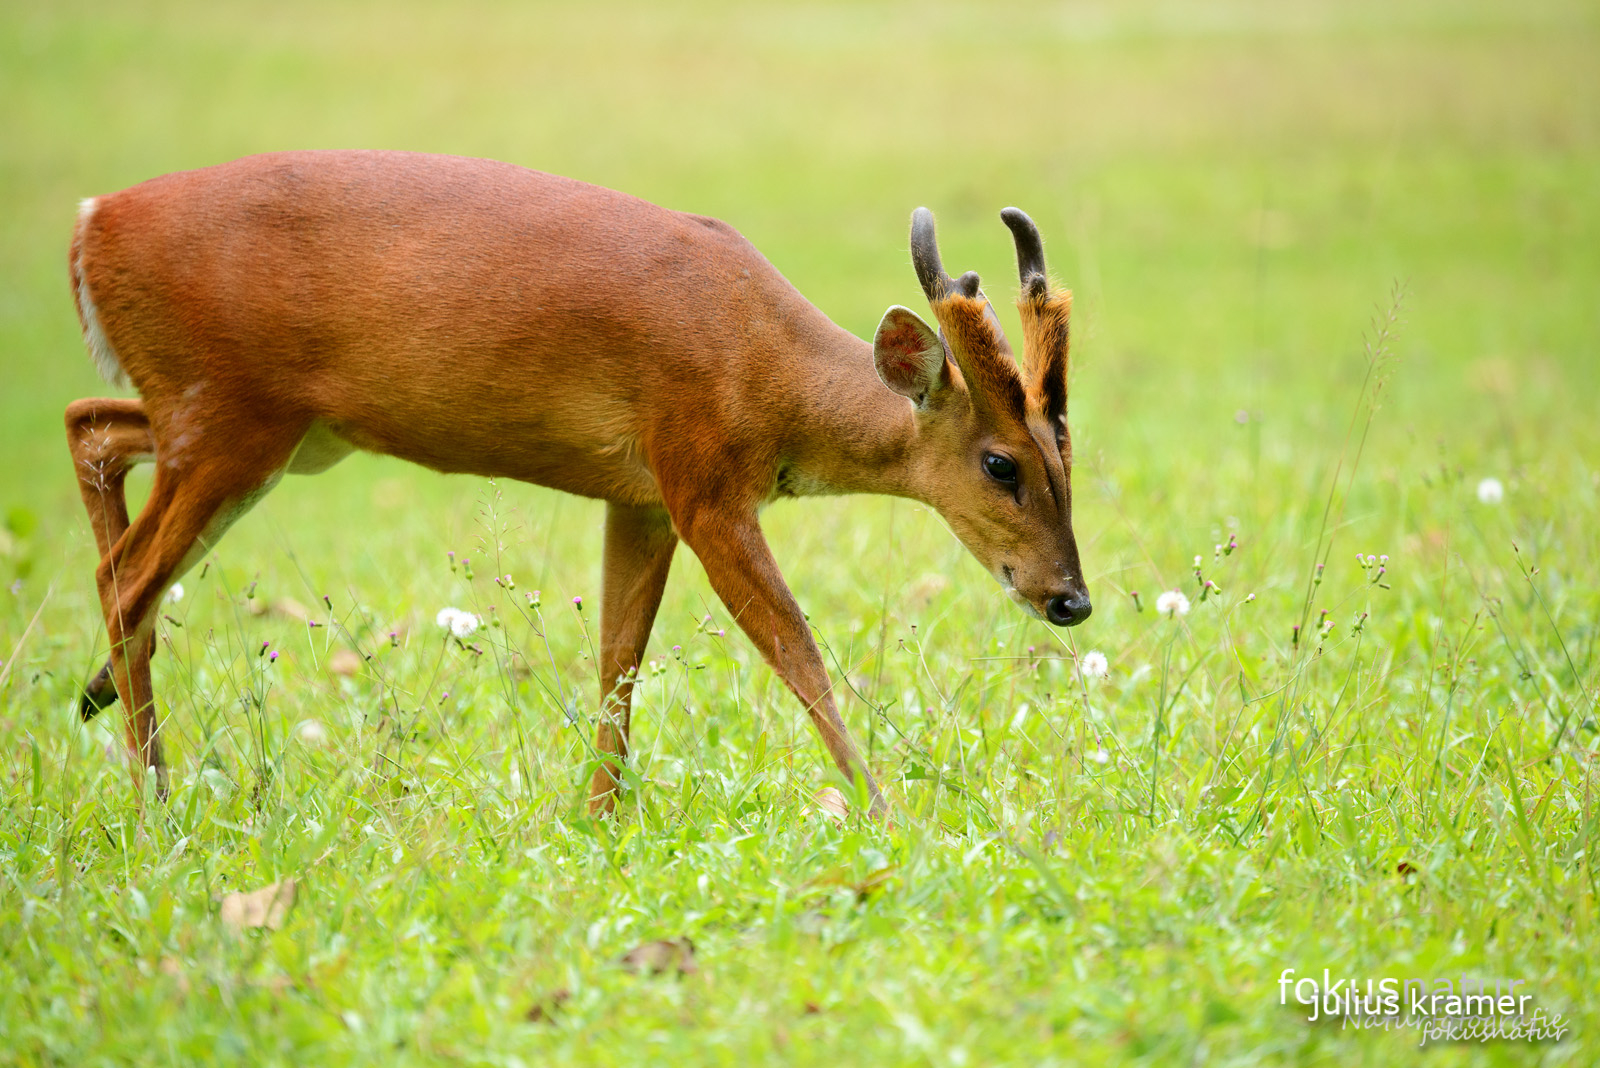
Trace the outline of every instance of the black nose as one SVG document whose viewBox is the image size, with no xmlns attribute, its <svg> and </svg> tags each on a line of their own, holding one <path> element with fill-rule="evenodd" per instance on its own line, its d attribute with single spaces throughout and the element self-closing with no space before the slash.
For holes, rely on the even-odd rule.
<svg viewBox="0 0 1600 1068">
<path fill-rule="evenodd" d="M 1092 614 L 1092 606 L 1087 593 L 1073 595 L 1063 595 L 1050 598 L 1046 604 L 1046 614 L 1051 623 L 1058 626 L 1075 626 L 1086 620 Z"/>
</svg>

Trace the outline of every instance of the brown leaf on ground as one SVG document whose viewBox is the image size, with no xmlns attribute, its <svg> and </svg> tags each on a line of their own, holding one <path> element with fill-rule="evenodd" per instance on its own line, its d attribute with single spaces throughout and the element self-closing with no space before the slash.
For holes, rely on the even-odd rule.
<svg viewBox="0 0 1600 1068">
<path fill-rule="evenodd" d="M 619 958 L 619 963 L 627 970 L 637 974 L 659 975 L 670 972 L 680 975 L 694 974 L 698 969 L 695 961 L 693 942 L 687 937 L 650 941 L 635 947 Z"/>
<path fill-rule="evenodd" d="M 848 804 L 841 792 L 834 787 L 823 787 L 815 796 L 817 811 L 837 821 L 842 821 L 848 814 L 849 809 Z"/>
<path fill-rule="evenodd" d="M 861 879 L 850 884 L 851 888 L 856 892 L 858 899 L 864 900 L 889 884 L 893 879 L 897 870 L 897 866 L 892 865 L 872 871 Z"/>
<path fill-rule="evenodd" d="M 567 988 L 559 988 L 541 997 L 531 1006 L 525 1015 L 526 1021 L 536 1023 L 546 1023 L 553 1022 L 557 1013 L 564 1004 L 570 1000 L 571 994 Z"/>
<path fill-rule="evenodd" d="M 352 677 L 359 673 L 364 663 L 363 657 L 353 650 L 346 648 L 340 648 L 330 655 L 327 662 L 327 669 L 333 674 L 345 677 Z"/>
<path fill-rule="evenodd" d="M 178 992 L 182 996 L 186 996 L 190 990 L 190 984 L 181 964 L 178 960 L 172 957 L 161 957 L 158 967 L 161 973 L 173 979 Z"/>
<path fill-rule="evenodd" d="M 237 892 L 229 894 L 222 901 L 220 915 L 222 922 L 236 932 L 262 928 L 274 930 L 281 928 L 296 899 L 297 883 L 292 879 L 286 879 L 250 892 Z"/>
<path fill-rule="evenodd" d="M 858 879 L 852 878 L 849 867 L 840 867 L 813 878 L 803 884 L 805 888 L 812 889 L 836 887 L 853 891 L 859 901 L 863 901 L 892 882 L 898 869 L 898 865 L 890 865 L 875 870 Z"/>
<path fill-rule="evenodd" d="M 935 573 L 926 573 L 911 586 L 907 594 L 907 600 L 918 610 L 925 610 L 932 602 L 948 585 L 948 577 Z"/>
</svg>

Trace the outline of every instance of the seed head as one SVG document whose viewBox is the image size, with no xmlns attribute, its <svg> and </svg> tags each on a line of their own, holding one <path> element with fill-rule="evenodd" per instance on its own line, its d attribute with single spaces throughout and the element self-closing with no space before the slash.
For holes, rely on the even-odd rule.
<svg viewBox="0 0 1600 1068">
<path fill-rule="evenodd" d="M 1080 669 L 1085 679 L 1103 679 L 1109 676 L 1109 665 L 1107 657 L 1101 651 L 1090 651 L 1083 656 L 1079 663 Z"/>
<path fill-rule="evenodd" d="M 477 615 L 451 607 L 441 608 L 436 617 L 436 624 L 457 638 L 464 639 L 476 632 L 483 621 Z"/>
<path fill-rule="evenodd" d="M 1159 614 L 1170 616 L 1179 616 L 1186 615 L 1190 609 L 1190 603 L 1187 597 L 1181 592 L 1177 590 L 1169 590 L 1164 592 L 1157 598 L 1156 609 Z"/>
</svg>

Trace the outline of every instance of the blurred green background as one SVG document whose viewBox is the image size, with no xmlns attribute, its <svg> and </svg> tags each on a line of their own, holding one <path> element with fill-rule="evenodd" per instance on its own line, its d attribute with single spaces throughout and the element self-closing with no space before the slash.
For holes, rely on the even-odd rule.
<svg viewBox="0 0 1600 1068">
<path fill-rule="evenodd" d="M 995 213 L 1010 202 L 1030 210 L 1045 233 L 1053 272 L 1077 292 L 1072 408 L 1080 487 L 1078 524 L 1091 580 L 1115 577 L 1117 547 L 1099 544 L 1115 519 L 1088 479 L 1138 493 L 1124 504 L 1127 522 L 1206 537 L 1229 517 L 1256 521 L 1315 506 L 1363 373 L 1362 332 L 1402 285 L 1401 363 L 1366 462 L 1390 481 L 1438 466 L 1499 475 L 1555 451 L 1594 456 L 1600 299 L 1600 71 L 1591 3 L 1179 3 L 971 5 L 88 4 L 8 5 L 0 38 L 0 361 L 0 506 L 27 509 L 43 522 L 41 575 L 73 563 L 67 592 L 87 589 L 81 522 L 59 420 L 68 399 L 108 393 L 83 354 L 65 280 L 65 247 L 77 200 L 160 174 L 283 147 L 385 147 L 480 155 L 573 176 L 732 222 L 834 320 L 865 337 L 889 303 L 920 304 L 904 246 L 910 208 L 933 206 L 950 266 L 981 270 L 1010 325 L 1011 247 Z M 319 523 L 383 521 L 392 478 L 439 506 L 477 492 L 385 461 L 358 457 L 317 482 L 292 480 L 231 536 L 256 540 L 273 519 L 320 544 Z M 1201 511 L 1174 505 L 1174 490 L 1204 471 L 1241 474 Z"/>
<path fill-rule="evenodd" d="M 789 1026 L 824 1064 L 877 1053 L 931 1063 L 1034 1061 L 1042 1052 L 1168 1063 L 1229 1049 L 1383 1063 L 1402 1046 L 1359 1046 L 1279 1010 L 1271 984 L 1281 966 L 1467 970 L 1537 978 L 1594 1032 L 1592 783 L 1600 530 L 1600 7 L 1562 0 L 1004 4 L 65 3 L 0 6 L 0 653 L 13 661 L 0 698 L 7 836 L 0 833 L 0 944 L 0 1021 L 36 1020 L 26 1051 L 131 1056 L 235 1033 L 367 1064 L 429 1027 L 569 1061 L 604 1057 L 604 1039 L 769 1053 Z M 141 820 L 115 750 L 116 717 L 77 724 L 76 690 L 105 654 L 87 532 L 60 424 L 68 400 L 107 393 L 82 348 L 66 282 L 66 247 L 77 201 L 161 174 L 277 148 L 398 148 L 497 157 L 730 221 L 836 322 L 867 337 L 889 304 L 921 305 L 905 244 L 911 209 L 934 208 L 947 267 L 978 270 L 1013 331 L 1014 253 L 997 211 L 1018 204 L 1042 227 L 1053 274 L 1076 291 L 1072 389 L 1076 524 L 1096 615 L 1068 636 L 1025 618 L 922 508 L 867 498 L 777 504 L 764 518 L 779 560 L 823 640 L 853 674 L 844 714 L 914 815 L 897 832 L 823 832 L 800 814 L 829 772 L 800 712 L 740 639 L 711 640 L 698 622 L 717 606 L 689 553 L 679 553 L 651 656 L 678 644 L 716 669 L 644 692 L 636 733 L 647 790 L 612 833 L 568 818 L 587 754 L 524 676 L 437 645 L 434 612 L 495 597 L 445 565 L 446 550 L 495 562 L 552 604 L 598 595 L 600 505 L 356 456 L 316 479 L 290 478 L 233 530 L 172 616 L 154 672 L 185 825 Z M 288 872 L 316 883 L 293 928 L 256 958 L 207 925 L 219 877 L 254 886 Z M 1368 367 L 1363 347 L 1400 293 L 1392 363 L 1356 478 L 1336 498 L 1329 584 L 1305 598 L 1321 522 Z M 267 601 L 334 599 L 386 658 L 384 679 L 329 677 L 325 641 L 288 613 L 242 613 L 243 590 Z M 639 993 L 603 967 L 634 938 L 693 932 L 721 984 Z M 899 868 L 908 888 L 815 927 L 787 912 L 827 866 Z M 546 1046 L 519 1022 L 532 990 L 583 981 L 575 1012 L 600 1038 Z M 1129 595 L 1187 584 L 1197 552 L 1228 592 L 1176 626 L 1137 612 Z M 594 703 L 582 624 L 552 612 L 548 668 Z M 404 700 L 437 709 L 435 749 L 389 752 L 373 725 Z M 1289 642 L 1302 608 L 1373 616 L 1325 659 Z M 284 650 L 263 716 L 239 708 L 267 639 Z M 1075 692 L 1065 655 L 1095 647 L 1111 657 L 1111 681 Z M 141 887 L 172 924 L 106 926 L 127 907 L 117 885 Z M 1392 594 L 1378 595 L 1348 563 L 1353 551 L 1392 554 Z M 174 976 L 206 972 L 212 1015 L 177 997 Z M 333 755 L 292 741 L 304 720 L 327 721 Z M 99 1025 L 60 1007 L 100 983 Z M 57 852 L 24 842 L 42 811 L 56 820 Z M 1479 505 L 1473 487 L 1486 475 L 1505 482 L 1503 506 Z M 1038 853 L 979 852 L 1002 831 Z M 1517 832 L 1509 798 L 1544 798 Z M 273 790 L 227 792 L 271 765 Z M 320 993 L 282 1002 L 282 977 Z M 1210 561 L 1232 531 L 1245 548 Z"/>
<path fill-rule="evenodd" d="M 868 335 L 885 305 L 915 300 L 903 239 L 911 207 L 934 207 L 951 264 L 980 269 L 998 294 L 1012 274 L 999 206 L 1024 205 L 1046 232 L 1054 271 L 1078 292 L 1079 441 L 1114 457 L 1177 425 L 1189 451 L 1215 458 L 1237 442 L 1235 409 L 1263 407 L 1270 449 L 1326 433 L 1320 400 L 1348 381 L 1361 328 L 1397 278 L 1408 285 L 1406 363 L 1391 425 L 1512 450 L 1496 408 L 1510 395 L 1547 430 L 1586 427 L 1581 400 L 1595 395 L 1597 228 L 1595 164 L 1600 112 L 1593 4 L 1394 3 L 897 5 L 85 4 L 70 2 L 7 6 L 1 43 L 1 344 L 7 381 L 0 422 L 9 494 L 48 492 L 47 467 L 64 470 L 55 416 L 68 398 L 104 391 L 82 358 L 64 279 L 64 251 L 76 200 L 162 174 L 283 147 L 383 147 L 481 155 L 580 178 L 734 223 L 837 322 Z"/>
</svg>

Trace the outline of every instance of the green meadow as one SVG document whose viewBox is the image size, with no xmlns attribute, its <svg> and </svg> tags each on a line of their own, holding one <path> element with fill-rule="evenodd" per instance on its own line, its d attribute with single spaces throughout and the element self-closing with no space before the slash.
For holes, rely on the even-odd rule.
<svg viewBox="0 0 1600 1068">
<path fill-rule="evenodd" d="M 0 1064 L 551 1064 L 1593 1064 L 1600 1056 L 1597 770 L 1600 629 L 1600 9 L 1582 2 L 892 4 L 61 3 L 0 8 Z M 833 320 L 865 337 L 892 303 L 925 310 L 905 245 L 910 210 L 933 208 L 947 267 L 978 270 L 1016 340 L 1014 253 L 998 209 L 1019 204 L 1042 228 L 1053 275 L 1076 292 L 1071 399 L 1077 534 L 1095 609 L 1068 632 L 1025 617 L 925 507 L 873 497 L 775 503 L 764 526 L 832 669 L 844 716 L 894 803 L 892 823 L 829 814 L 815 798 L 839 780 L 797 703 L 733 626 L 691 553 L 680 548 L 637 693 L 627 796 L 611 820 L 585 815 L 596 703 L 601 504 L 357 455 L 317 478 L 287 477 L 163 605 L 154 677 L 174 784 L 166 803 L 135 795 L 122 751 L 120 707 L 82 723 L 76 697 L 106 655 L 90 537 L 61 428 L 74 398 L 111 394 L 84 353 L 67 285 L 66 246 L 78 199 L 262 150 L 394 147 L 490 157 L 582 179 L 733 223 Z M 1292 983 L 1333 979 L 1515 984 L 1546 1032 L 1492 1039 L 1309 1014 Z M 232 922 L 235 897 L 289 879 L 296 890 L 264 927 Z M 486 621 L 464 641 L 435 624 L 452 605 Z M 656 968 L 634 964 L 653 942 L 682 939 Z M 1156 609 L 1176 589 L 1188 612 Z"/>
</svg>

